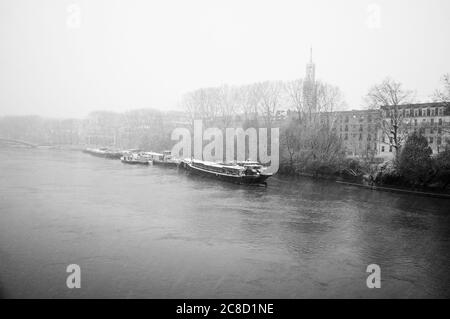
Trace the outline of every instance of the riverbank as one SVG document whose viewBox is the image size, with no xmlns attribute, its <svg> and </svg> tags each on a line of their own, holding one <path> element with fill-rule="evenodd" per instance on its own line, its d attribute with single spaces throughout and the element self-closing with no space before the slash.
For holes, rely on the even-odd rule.
<svg viewBox="0 0 450 319">
<path fill-rule="evenodd" d="M 366 189 L 373 190 L 388 192 L 407 194 L 414 195 L 430 197 L 448 199 L 450 199 L 450 194 L 440 193 L 426 192 L 414 190 L 404 189 L 393 187 L 388 187 L 373 185 L 366 185 L 362 184 L 343 181 L 336 181 L 336 183 L 347 185 L 364 188 Z"/>
<path fill-rule="evenodd" d="M 374 185 L 365 184 L 362 178 L 354 177 L 356 178 L 347 178 L 340 176 L 333 175 L 315 174 L 304 172 L 298 172 L 293 175 L 284 173 L 278 174 L 281 176 L 294 176 L 306 177 L 316 179 L 332 181 L 339 184 L 353 186 L 363 188 L 370 190 L 406 194 L 430 197 L 437 198 L 450 199 L 450 193 L 433 191 L 430 189 L 416 189 L 401 187 L 390 185 L 386 185 L 372 184 Z"/>
</svg>

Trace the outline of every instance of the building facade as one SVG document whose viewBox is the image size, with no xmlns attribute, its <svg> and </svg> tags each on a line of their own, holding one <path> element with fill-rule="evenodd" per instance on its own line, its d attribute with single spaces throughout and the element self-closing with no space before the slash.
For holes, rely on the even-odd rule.
<svg viewBox="0 0 450 319">
<path fill-rule="evenodd" d="M 450 146 L 450 107 L 449 103 L 420 103 L 418 104 L 412 104 L 402 105 L 395 107 L 383 107 L 378 110 L 358 110 L 334 112 L 332 130 L 340 137 L 344 144 L 347 157 L 366 158 L 380 161 L 393 159 L 395 155 L 395 150 L 392 131 L 393 126 L 398 125 L 397 132 L 402 146 L 410 133 L 418 132 L 425 136 L 434 155 L 438 154 Z"/>
<path fill-rule="evenodd" d="M 377 142 L 379 138 L 379 127 L 380 113 L 375 110 L 354 110 L 350 111 L 345 111 L 335 112 L 334 121 L 332 128 L 335 133 L 339 136 L 343 143 L 347 157 L 373 158 L 377 156 Z"/>
<path fill-rule="evenodd" d="M 406 140 L 407 136 L 413 132 L 418 132 L 426 137 L 434 155 L 442 152 L 445 148 L 450 146 L 450 104 L 443 102 L 435 102 L 431 103 L 406 104 L 395 107 L 382 107 L 380 112 L 382 119 L 386 123 L 387 127 L 394 124 L 396 118 L 399 125 L 399 130 L 403 140 Z M 390 159 L 394 157 L 394 153 L 392 135 L 380 128 L 380 139 L 378 142 L 378 156 L 386 159 Z"/>
</svg>

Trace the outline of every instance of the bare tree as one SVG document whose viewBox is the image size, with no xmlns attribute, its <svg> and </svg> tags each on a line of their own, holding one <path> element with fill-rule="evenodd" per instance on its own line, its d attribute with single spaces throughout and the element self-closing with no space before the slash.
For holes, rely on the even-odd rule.
<svg viewBox="0 0 450 319">
<path fill-rule="evenodd" d="M 316 106 L 317 114 L 319 114 L 321 122 L 321 125 L 324 125 L 330 130 L 333 126 L 336 115 L 335 111 L 342 109 L 346 105 L 343 99 L 343 95 L 338 87 L 327 83 L 318 81 L 316 84 Z"/>
<path fill-rule="evenodd" d="M 276 116 L 276 114 L 280 107 L 282 102 L 283 82 L 279 81 L 266 81 L 258 84 L 261 91 L 261 97 L 260 110 L 263 117 L 266 123 L 267 127 L 272 127 L 272 123 Z"/>
<path fill-rule="evenodd" d="M 316 94 L 317 112 L 333 112 L 341 109 L 344 107 L 345 103 L 343 99 L 343 95 L 340 89 L 336 86 L 323 82 L 316 82 Z"/>
<path fill-rule="evenodd" d="M 188 114 L 189 120 L 193 128 L 194 120 L 199 117 L 200 111 L 199 106 L 196 101 L 195 97 L 194 92 L 188 92 L 182 96 L 182 102 L 181 100 L 182 106 L 186 112 Z"/>
<path fill-rule="evenodd" d="M 202 88 L 185 94 L 182 99 L 182 103 L 184 108 L 189 115 L 192 124 L 195 119 L 203 119 L 210 122 L 215 122 L 220 113 L 219 102 L 220 104 L 220 88 Z"/>
<path fill-rule="evenodd" d="M 450 105 L 450 74 L 444 74 L 442 78 L 442 88 L 436 90 L 433 96 L 433 99 L 437 102 L 441 102 L 448 106 Z"/>
<path fill-rule="evenodd" d="M 295 79 L 297 80 L 290 81 L 285 84 L 285 88 L 287 95 L 288 105 L 294 109 L 297 113 L 298 121 L 301 122 L 305 115 L 305 106 L 303 94 L 303 79 Z"/>
<path fill-rule="evenodd" d="M 402 84 L 390 78 L 387 78 L 380 83 L 370 88 L 366 98 L 369 108 L 380 110 L 380 117 L 381 121 L 380 126 L 384 135 L 388 138 L 390 146 L 395 150 L 395 155 L 398 156 L 401 146 L 407 137 L 410 123 L 404 119 L 403 104 L 411 103 L 413 98 L 413 91 L 403 89 Z"/>
<path fill-rule="evenodd" d="M 280 140 L 282 148 L 282 159 L 285 158 L 285 164 L 290 171 L 293 172 L 295 171 L 295 166 L 297 159 L 301 146 L 301 126 L 295 121 L 290 120 L 282 126 Z"/>
<path fill-rule="evenodd" d="M 250 120 L 257 121 L 258 116 L 263 93 L 262 86 L 258 83 L 254 83 L 244 87 L 244 99 L 245 103 L 243 105 L 243 110 L 246 116 L 246 120 Z"/>
<path fill-rule="evenodd" d="M 212 87 L 200 90 L 201 93 L 200 98 L 201 96 L 200 102 L 202 107 L 201 108 L 205 118 L 212 123 L 215 123 L 220 115 L 220 88 Z"/>
<path fill-rule="evenodd" d="M 232 95 L 234 103 L 234 111 L 235 115 L 243 115 L 243 119 L 240 120 L 248 120 L 252 112 L 252 106 L 249 102 L 250 90 L 250 85 L 244 85 L 242 86 L 237 86 L 233 87 L 233 93 Z"/>
<path fill-rule="evenodd" d="M 219 88 L 218 100 L 219 113 L 224 127 L 228 127 L 232 123 L 233 119 L 236 114 L 241 102 L 241 95 L 240 97 L 241 91 L 237 87 L 231 87 L 227 85 L 223 85 L 223 86 Z"/>
</svg>

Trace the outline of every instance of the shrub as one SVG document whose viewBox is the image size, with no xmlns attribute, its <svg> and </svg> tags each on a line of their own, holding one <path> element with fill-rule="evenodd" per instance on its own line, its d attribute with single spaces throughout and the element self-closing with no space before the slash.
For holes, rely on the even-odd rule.
<svg viewBox="0 0 450 319">
<path fill-rule="evenodd" d="M 430 180 L 432 169 L 432 162 L 431 157 L 432 151 L 428 144 L 427 138 L 420 134 L 415 132 L 409 136 L 402 150 L 398 160 L 399 175 L 403 176 L 405 181 L 412 185 L 418 185 L 425 186 Z"/>
<path fill-rule="evenodd" d="M 434 167 L 436 171 L 436 175 L 434 181 L 442 185 L 442 188 L 445 189 L 450 183 L 450 147 L 443 152 L 439 153 L 436 157 L 434 161 Z"/>
<path fill-rule="evenodd" d="M 375 175 L 375 182 L 379 184 L 394 185 L 400 185 L 404 184 L 404 181 L 398 170 L 396 168 L 393 161 L 388 161 L 378 165 L 378 166 L 376 170 L 377 172 Z"/>
</svg>

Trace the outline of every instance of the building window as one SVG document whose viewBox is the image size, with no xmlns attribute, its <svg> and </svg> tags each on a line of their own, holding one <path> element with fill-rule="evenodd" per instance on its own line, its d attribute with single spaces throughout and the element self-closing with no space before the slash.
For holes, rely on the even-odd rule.
<svg viewBox="0 0 450 319">
<path fill-rule="evenodd" d="M 348 140 L 348 134 L 346 132 L 344 138 L 346 140 Z"/>
<path fill-rule="evenodd" d="M 433 144 L 433 137 L 430 137 L 429 140 L 429 144 Z"/>
<path fill-rule="evenodd" d="M 432 128 L 430 128 L 430 134 L 434 134 L 434 129 Z"/>
<path fill-rule="evenodd" d="M 442 139 L 441 141 L 441 137 L 437 137 L 437 145 L 441 145 Z"/>
<path fill-rule="evenodd" d="M 417 123 L 417 119 L 414 119 L 414 125 L 417 126 L 418 122 Z"/>
<path fill-rule="evenodd" d="M 405 109 L 405 117 L 410 117 L 410 109 Z"/>
<path fill-rule="evenodd" d="M 390 145 L 389 148 L 389 152 L 392 152 L 392 145 Z"/>
<path fill-rule="evenodd" d="M 443 116 L 444 110 L 444 108 L 439 108 L 438 110 L 438 114 L 439 116 Z"/>
<path fill-rule="evenodd" d="M 434 125 L 434 119 L 433 118 L 429 121 L 431 121 L 431 125 Z"/>
<path fill-rule="evenodd" d="M 360 124 L 359 131 L 362 132 L 363 130 L 363 126 L 364 125 Z"/>
<path fill-rule="evenodd" d="M 345 118 L 345 123 L 348 123 L 349 122 L 349 118 L 347 115 Z"/>
<path fill-rule="evenodd" d="M 439 126 L 443 125 L 442 124 L 442 118 L 439 118 Z"/>
<path fill-rule="evenodd" d="M 382 146 L 381 148 L 381 152 L 385 152 L 385 146 Z"/>
<path fill-rule="evenodd" d="M 345 125 L 345 130 L 347 133 L 348 129 L 348 125 Z"/>
<path fill-rule="evenodd" d="M 435 108 L 431 108 L 430 111 L 430 116 L 435 116 Z"/>
<path fill-rule="evenodd" d="M 427 116 L 427 109 L 422 109 L 422 115 L 423 117 Z"/>
<path fill-rule="evenodd" d="M 414 111 L 414 117 L 418 117 L 419 115 L 419 111 L 420 110 L 416 109 Z"/>
</svg>

